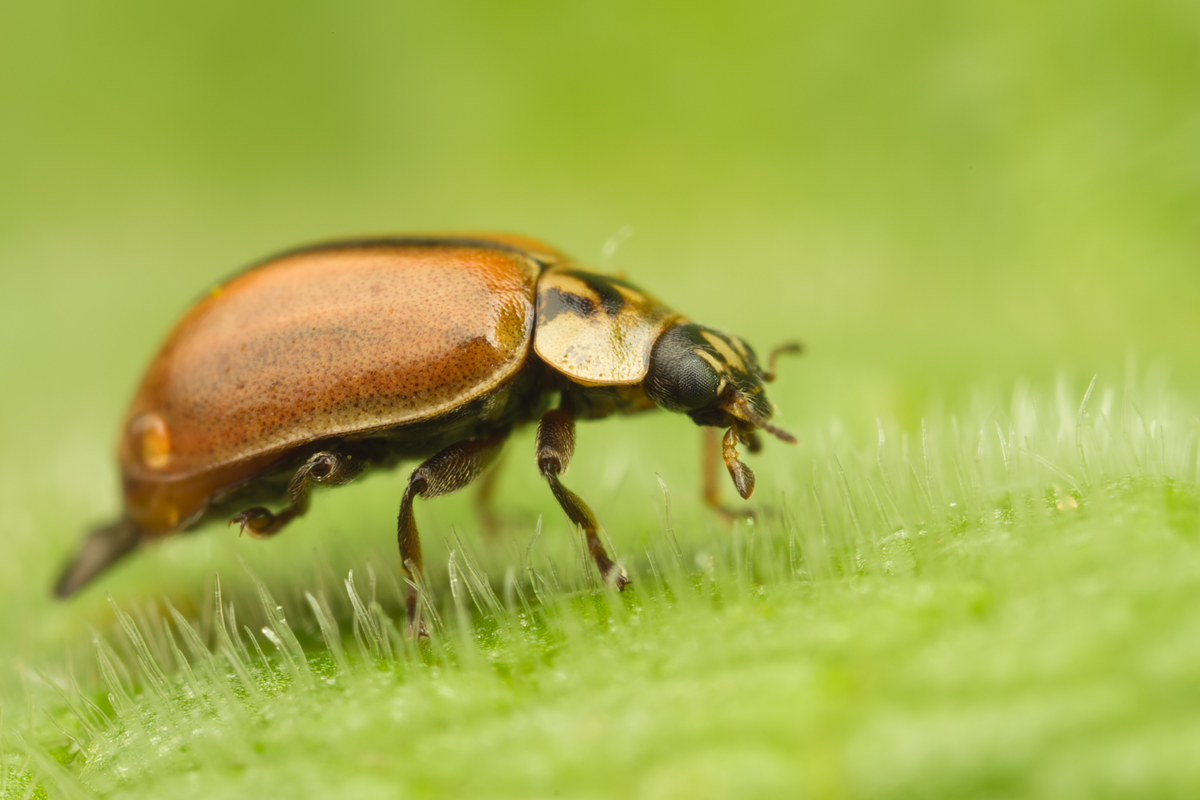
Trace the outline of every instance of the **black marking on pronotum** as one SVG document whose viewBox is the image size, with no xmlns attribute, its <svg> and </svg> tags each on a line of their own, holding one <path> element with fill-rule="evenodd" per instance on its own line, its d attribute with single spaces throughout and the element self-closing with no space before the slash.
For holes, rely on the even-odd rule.
<svg viewBox="0 0 1200 800">
<path fill-rule="evenodd" d="M 566 313 L 582 317 L 593 317 L 597 311 L 597 303 L 606 316 L 611 319 L 627 311 L 631 301 L 619 289 L 624 289 L 633 297 L 645 297 L 641 290 L 623 280 L 578 270 L 563 270 L 560 274 L 571 277 L 582 283 L 595 294 L 597 300 L 550 286 L 541 292 L 538 309 L 538 325 L 547 324 L 561 314 Z"/>
<path fill-rule="evenodd" d="M 627 299 L 616 289 L 618 285 L 637 291 L 635 287 L 617 279 L 585 272 L 572 272 L 570 274 L 583 282 L 596 293 L 599 298 L 601 306 L 608 317 L 616 317 L 627 305 Z"/>
<path fill-rule="evenodd" d="M 595 303 L 589 298 L 552 287 L 542 293 L 538 306 L 538 325 L 545 325 L 551 322 L 560 315 L 566 313 L 573 316 L 590 317 L 595 313 Z"/>
</svg>

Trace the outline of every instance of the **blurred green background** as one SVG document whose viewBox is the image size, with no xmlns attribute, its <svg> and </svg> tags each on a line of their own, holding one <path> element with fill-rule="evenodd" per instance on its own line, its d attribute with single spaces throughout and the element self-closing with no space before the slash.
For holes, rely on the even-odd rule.
<svg viewBox="0 0 1200 800">
<path fill-rule="evenodd" d="M 1145 360 L 1165 355 L 1185 375 L 1200 363 L 1200 96 L 1200 7 L 1193 3 L 748 3 L 703 12 L 683 3 L 202 3 L 116 2 L 6 3 L 0 21 L 0 255 L 5 393 L 0 441 L 42 442 L 73 426 L 111 425 L 157 340 L 194 295 L 216 277 L 282 247 L 329 236 L 414 230 L 505 229 L 542 237 L 596 266 L 605 240 L 627 225 L 635 231 L 609 262 L 693 317 L 740 332 L 764 349 L 782 336 L 801 336 L 811 347 L 803 390 L 788 410 L 838 408 L 844 380 L 874 380 L 890 391 L 939 394 L 980 376 L 1012 377 L 1119 368 L 1131 352 Z"/>
<path fill-rule="evenodd" d="M 0 599 L 7 608 L 0 639 L 48 642 L 80 628 L 74 612 L 51 608 L 43 590 L 82 527 L 116 511 L 117 499 L 111 452 L 118 420 L 143 367 L 171 323 L 210 282 L 272 251 L 328 236 L 431 230 L 509 230 L 543 238 L 592 265 L 622 272 L 695 319 L 738 332 L 763 350 L 788 337 L 805 340 L 809 355 L 787 364 L 774 396 L 785 424 L 809 435 L 838 423 L 869 445 L 878 415 L 916 426 L 927 409 L 985 387 L 1101 374 L 1111 381 L 1159 362 L 1181 392 L 1200 387 L 1200 5 L 1193 2 L 749 2 L 724 7 L 677 3 L 261 3 L 48 2 L 0 4 L 0 544 Z M 583 431 L 573 485 L 589 496 L 611 527 L 650 506 L 620 510 L 621 485 L 651 495 L 656 470 L 676 486 L 695 479 L 695 445 L 687 422 L 657 419 Z M 144 557 L 129 573 L 158 593 L 179 574 L 207 575 L 234 537 L 212 536 Z M 315 513 L 330 525 L 359 500 L 381 527 L 354 535 L 388 555 L 399 476 L 321 500 Z M 557 513 L 532 471 L 528 436 L 508 454 L 512 476 L 511 504 Z M 308 525 L 271 550 L 238 542 L 238 550 L 274 564 L 312 550 L 322 531 Z M 769 491 L 804 473 L 809 453 L 774 448 L 759 476 Z M 423 518 L 470 520 L 466 500 Z M 604 243 L 633 230 L 610 257 Z"/>
</svg>

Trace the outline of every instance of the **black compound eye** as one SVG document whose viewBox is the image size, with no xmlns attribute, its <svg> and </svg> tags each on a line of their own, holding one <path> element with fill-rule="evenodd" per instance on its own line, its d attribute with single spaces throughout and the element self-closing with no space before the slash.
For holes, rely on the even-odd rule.
<svg viewBox="0 0 1200 800">
<path fill-rule="evenodd" d="M 716 401 L 720 384 L 720 377 L 714 368 L 699 356 L 691 354 L 677 361 L 674 378 L 674 398 L 681 407 L 690 410 L 701 408 Z"/>
<path fill-rule="evenodd" d="M 678 325 L 663 334 L 652 352 L 650 366 L 644 385 L 649 396 L 662 407 L 678 411 L 691 411 L 711 405 L 717 401 L 721 383 L 721 374 L 699 353 L 700 339 L 694 325 Z"/>
</svg>

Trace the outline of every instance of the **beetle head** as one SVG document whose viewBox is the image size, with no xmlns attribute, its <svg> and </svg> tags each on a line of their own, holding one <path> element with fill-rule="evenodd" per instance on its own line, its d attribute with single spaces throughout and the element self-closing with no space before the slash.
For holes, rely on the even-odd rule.
<svg viewBox="0 0 1200 800">
<path fill-rule="evenodd" d="M 726 438 L 725 459 L 740 494 L 747 498 L 753 488 L 753 474 L 736 459 L 735 442 L 747 445 L 751 452 L 757 452 L 761 446 L 756 431 L 763 430 L 786 442 L 795 443 L 796 437 L 769 423 L 774 409 L 765 396 L 764 384 L 774 377 L 773 370 L 763 370 L 750 346 L 737 336 L 693 323 L 681 323 L 668 328 L 656 341 L 650 357 L 649 369 L 643 384 L 646 394 L 658 405 L 669 410 L 687 413 L 698 425 L 730 428 Z"/>
</svg>

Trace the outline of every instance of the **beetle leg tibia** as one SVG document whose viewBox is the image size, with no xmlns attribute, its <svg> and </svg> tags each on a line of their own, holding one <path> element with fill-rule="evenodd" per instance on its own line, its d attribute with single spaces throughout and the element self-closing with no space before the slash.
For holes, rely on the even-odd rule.
<svg viewBox="0 0 1200 800">
<path fill-rule="evenodd" d="M 368 462 L 362 459 L 355 459 L 348 455 L 322 451 L 311 456 L 297 471 L 289 483 L 287 490 L 290 505 L 277 514 L 263 507 L 251 508 L 231 519 L 229 524 L 238 524 L 240 531 L 256 538 L 264 538 L 279 532 L 291 520 L 304 514 L 308 508 L 312 485 L 339 486 L 351 482 L 363 472 Z"/>
<path fill-rule="evenodd" d="M 458 491 L 477 479 L 499 452 L 509 430 L 504 430 L 489 437 L 458 442 L 445 448 L 418 466 L 411 475 L 401 501 L 398 518 L 398 541 L 402 567 L 410 582 L 406 596 L 406 611 L 410 634 L 425 635 L 424 625 L 419 619 L 419 594 L 414 584 L 420 579 L 423 566 L 419 536 L 413 512 L 415 497 L 430 498 Z"/>
<path fill-rule="evenodd" d="M 574 428 L 574 417 L 565 409 L 557 409 L 546 413 L 541 419 L 537 433 L 537 462 L 539 470 L 548 483 L 556 499 L 573 524 L 583 529 L 589 553 L 595 562 L 605 582 L 622 590 L 631 582 L 624 570 L 609 557 L 600 540 L 598 533 L 598 524 L 592 511 L 581 498 L 562 485 L 558 477 L 565 472 L 573 454 L 575 441 Z"/>
<path fill-rule="evenodd" d="M 711 427 L 703 427 L 702 432 L 703 466 L 703 496 L 705 504 L 728 524 L 739 518 L 753 518 L 755 515 L 752 509 L 733 509 L 722 504 L 720 500 L 719 468 L 721 452 L 720 440 L 716 429 Z"/>
</svg>

